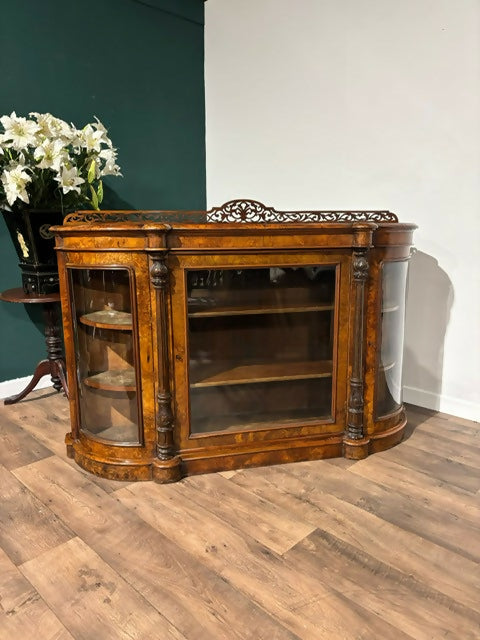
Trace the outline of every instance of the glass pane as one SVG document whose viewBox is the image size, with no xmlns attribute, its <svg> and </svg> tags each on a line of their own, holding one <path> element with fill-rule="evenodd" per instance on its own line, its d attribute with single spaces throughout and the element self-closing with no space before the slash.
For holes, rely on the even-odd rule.
<svg viewBox="0 0 480 640">
<path fill-rule="evenodd" d="M 382 287 L 381 330 L 381 352 L 379 369 L 377 375 L 377 392 L 376 415 L 384 415 L 394 412 L 402 405 L 402 373 L 406 288 L 408 264 L 405 260 L 400 262 L 387 262 L 383 264 Z"/>
<path fill-rule="evenodd" d="M 75 320 L 75 342 L 81 429 L 99 438 L 120 443 L 139 443 L 136 379 L 134 364 L 134 344 L 133 340 L 129 274 L 126 269 L 71 269 L 70 273 L 73 295 L 73 313 Z"/>
<path fill-rule="evenodd" d="M 333 322 L 334 315 L 336 266 L 310 267 L 246 269 L 217 269 L 187 272 L 191 434 L 228 430 L 242 430 L 282 426 L 299 422 L 331 419 L 332 395 Z"/>
</svg>

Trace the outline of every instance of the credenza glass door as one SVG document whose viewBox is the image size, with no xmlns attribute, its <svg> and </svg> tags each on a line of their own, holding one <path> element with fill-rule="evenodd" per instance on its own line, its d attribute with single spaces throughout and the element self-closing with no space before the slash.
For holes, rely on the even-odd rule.
<svg viewBox="0 0 480 640">
<path fill-rule="evenodd" d="M 128 268 L 86 268 L 82 269 L 70 269 L 70 284 L 73 293 L 72 299 L 78 399 L 80 419 L 79 430 L 90 437 L 123 445 L 138 444 L 140 440 L 136 362 L 136 342 L 133 331 L 131 293 L 131 278 Z"/>
<path fill-rule="evenodd" d="M 231 268 L 225 269 L 187 270 L 187 323 L 190 435 L 236 431 L 267 429 L 273 427 L 333 421 L 333 368 L 335 333 L 334 321 L 337 265 L 309 266 L 297 267 Z"/>
<path fill-rule="evenodd" d="M 382 270 L 381 327 L 381 348 L 377 371 L 376 398 L 376 417 L 392 414 L 402 406 L 402 377 L 406 291 L 408 267 L 408 261 L 398 261 L 384 262 Z"/>
</svg>

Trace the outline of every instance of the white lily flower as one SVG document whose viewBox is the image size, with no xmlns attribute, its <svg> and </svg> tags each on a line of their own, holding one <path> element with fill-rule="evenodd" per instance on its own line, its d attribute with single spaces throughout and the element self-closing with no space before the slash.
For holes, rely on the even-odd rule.
<svg viewBox="0 0 480 640">
<path fill-rule="evenodd" d="M 96 122 L 92 124 L 94 128 L 102 132 L 102 141 L 107 147 L 112 148 L 113 146 L 112 141 L 110 140 L 108 136 L 108 132 L 106 128 L 99 119 L 95 116 L 94 117 Z"/>
<path fill-rule="evenodd" d="M 40 128 L 39 134 L 45 137 L 45 139 L 53 139 L 58 138 L 68 144 L 72 137 L 72 126 L 63 120 L 53 116 L 49 113 L 42 114 L 35 112 L 30 112 L 29 115 L 35 118 Z"/>
<path fill-rule="evenodd" d="M 89 152 L 101 152 L 101 144 L 103 136 L 103 132 L 99 130 L 94 129 L 92 125 L 88 124 L 81 130 L 80 135 L 80 140 L 83 147 Z"/>
<path fill-rule="evenodd" d="M 50 140 L 46 139 L 40 146 L 35 149 L 34 156 L 35 160 L 39 161 L 37 166 L 42 169 L 51 169 L 57 172 L 60 172 L 60 167 L 65 156 L 63 140 Z"/>
<path fill-rule="evenodd" d="M 52 116 L 52 120 L 51 124 L 52 130 L 53 135 L 55 135 L 66 143 L 71 143 L 72 138 L 76 135 L 76 128 L 72 125 L 70 125 L 66 122 L 60 119 L 56 118 Z"/>
<path fill-rule="evenodd" d="M 82 136 L 82 131 L 77 129 L 72 125 L 71 128 L 71 133 L 69 143 L 73 149 L 73 154 L 79 154 L 84 148 L 84 144 Z"/>
<path fill-rule="evenodd" d="M 107 130 L 105 126 L 103 124 L 98 118 L 99 117 L 95 116 L 94 115 L 95 123 L 92 123 L 92 126 L 96 129 L 100 131 L 105 135 L 107 134 Z"/>
<path fill-rule="evenodd" d="M 23 166 L 26 168 L 27 168 L 27 161 L 25 155 L 23 151 L 19 151 L 15 161 L 16 165 Z"/>
<path fill-rule="evenodd" d="M 99 158 L 105 161 L 105 163 L 99 174 L 100 177 L 108 175 L 121 176 L 120 167 L 116 163 L 117 154 L 116 153 L 116 149 L 112 148 L 104 149 L 99 153 Z"/>
<path fill-rule="evenodd" d="M 39 133 L 46 138 L 52 137 L 54 134 L 53 130 L 52 123 L 53 116 L 48 113 L 42 114 L 35 112 L 30 112 L 28 115 L 35 118 L 40 129 Z"/>
<path fill-rule="evenodd" d="M 60 174 L 55 177 L 55 179 L 60 185 L 64 194 L 73 191 L 81 194 L 81 190 L 79 186 L 86 181 L 78 175 L 78 171 L 76 167 L 67 168 L 66 166 L 62 166 Z"/>
<path fill-rule="evenodd" d="M 8 142 L 10 147 L 16 150 L 21 150 L 29 146 L 36 146 L 37 142 L 37 135 L 40 130 L 39 125 L 33 121 L 25 118 L 16 116 L 15 111 L 9 116 L 3 116 L 0 120 L 5 130 L 4 140 Z"/>
<path fill-rule="evenodd" d="M 10 170 L 6 169 L 3 173 L 1 179 L 7 200 L 7 201 L 10 206 L 18 199 L 19 199 L 26 203 L 29 203 L 29 198 L 26 189 L 27 185 L 31 182 L 31 177 L 24 167 L 20 165 L 16 165 Z"/>
<path fill-rule="evenodd" d="M 17 118 L 16 113 L 14 110 L 9 117 L 5 115 L 1 117 L 0 116 L 0 121 L 4 128 L 4 129 L 8 128 L 13 120 Z"/>
</svg>

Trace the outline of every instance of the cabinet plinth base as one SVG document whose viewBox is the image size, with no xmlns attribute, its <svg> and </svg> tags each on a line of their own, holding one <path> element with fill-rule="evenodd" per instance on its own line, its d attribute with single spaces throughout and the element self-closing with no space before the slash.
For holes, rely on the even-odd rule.
<svg viewBox="0 0 480 640">
<path fill-rule="evenodd" d="M 139 460 L 123 460 L 121 461 L 109 458 L 93 459 L 90 452 L 86 452 L 80 440 L 73 440 L 70 445 L 67 441 L 67 455 L 73 458 L 78 465 L 85 470 L 97 476 L 113 480 L 126 481 L 144 481 L 152 479 L 152 463 Z"/>
<path fill-rule="evenodd" d="M 293 446 L 281 445 L 277 443 L 269 450 L 261 449 L 260 445 L 256 450 L 223 451 L 221 455 L 205 451 L 199 451 L 194 454 L 186 450 L 182 452 L 182 466 L 184 470 L 183 475 L 192 475 L 272 465 L 340 457 L 342 453 L 342 436 L 330 436 L 319 441 L 298 443 Z"/>
<path fill-rule="evenodd" d="M 372 434 L 365 438 L 356 440 L 345 438 L 343 444 L 343 454 L 345 458 L 356 460 L 362 459 L 373 453 L 384 451 L 400 443 L 403 438 L 407 422 L 405 412 L 402 408 L 394 419 L 398 420 L 396 424 L 382 431 Z"/>
<path fill-rule="evenodd" d="M 165 460 L 156 459 L 152 465 L 152 479 L 159 483 L 168 483 L 180 480 L 182 476 L 181 465 L 181 460 L 177 455 L 175 457 Z"/>
<path fill-rule="evenodd" d="M 113 480 L 126 481 L 148 481 L 153 480 L 159 483 L 168 483 L 180 480 L 182 475 L 181 459 L 177 456 L 164 461 L 159 459 L 147 460 L 118 460 L 110 458 L 93 458 L 91 453 L 84 448 L 81 441 L 73 439 L 72 433 L 68 433 L 65 438 L 67 456 L 73 459 L 80 467 L 97 476 Z"/>
<path fill-rule="evenodd" d="M 73 434 L 70 432 L 66 434 L 65 439 L 67 457 L 72 459 L 74 458 L 73 441 Z"/>
<path fill-rule="evenodd" d="M 326 437 L 322 440 L 284 448 L 277 445 L 270 450 L 252 449 L 235 452 L 224 450 L 221 455 L 205 451 L 190 452 L 186 451 L 167 460 L 161 460 L 157 458 L 145 460 L 117 460 L 110 458 L 93 459 L 90 451 L 84 448 L 81 441 L 73 439 L 72 433 L 68 433 L 65 438 L 68 457 L 73 458 L 80 467 L 98 476 L 113 480 L 128 481 L 140 481 L 153 480 L 160 484 L 175 482 L 185 476 L 286 463 L 342 457 L 353 460 L 365 459 L 369 454 L 379 452 L 393 447 L 402 440 L 406 425 L 405 413 L 401 411 L 400 422 L 386 430 L 358 440 L 349 439 L 340 435 Z"/>
<path fill-rule="evenodd" d="M 348 459 L 357 460 L 363 459 L 367 457 L 369 453 L 370 438 L 366 438 L 358 439 L 351 439 L 345 438 L 343 442 L 343 456 Z"/>
<path fill-rule="evenodd" d="M 369 448 L 369 453 L 377 453 L 388 449 L 396 445 L 402 441 L 404 435 L 407 422 L 404 410 L 400 414 L 400 422 L 394 426 L 384 431 L 376 433 L 377 434 L 371 436 Z"/>
</svg>

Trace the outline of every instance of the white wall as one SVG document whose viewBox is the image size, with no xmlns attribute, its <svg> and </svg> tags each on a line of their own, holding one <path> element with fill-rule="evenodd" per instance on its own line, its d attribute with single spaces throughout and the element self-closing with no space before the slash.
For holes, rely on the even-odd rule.
<svg viewBox="0 0 480 640">
<path fill-rule="evenodd" d="M 403 220 L 419 224 L 415 239 L 418 251 L 411 264 L 404 377 L 405 400 L 474 420 L 480 417 L 479 275 L 480 209 L 480 1 L 473 0 L 207 0 L 206 17 L 207 190 L 209 207 L 237 197 L 254 198 L 278 209 L 391 209 Z"/>
</svg>

